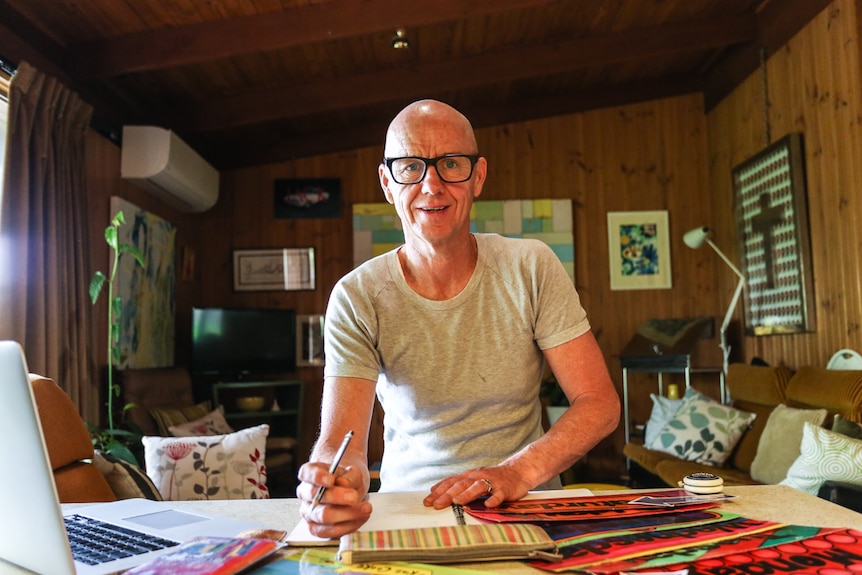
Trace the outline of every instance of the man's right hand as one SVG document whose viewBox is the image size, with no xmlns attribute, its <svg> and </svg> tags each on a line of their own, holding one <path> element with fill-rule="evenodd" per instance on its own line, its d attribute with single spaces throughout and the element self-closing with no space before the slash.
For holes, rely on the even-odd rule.
<svg viewBox="0 0 862 575">
<path fill-rule="evenodd" d="M 344 534 L 355 531 L 369 519 L 373 506 L 366 500 L 370 480 L 367 468 L 353 465 L 339 466 L 334 474 L 330 474 L 328 465 L 321 462 L 310 462 L 301 466 L 298 475 L 300 483 L 297 489 L 297 496 L 301 502 L 300 514 L 307 523 L 312 534 L 322 538 L 335 539 Z M 327 489 L 318 505 L 313 505 L 314 498 L 323 486 Z"/>
</svg>

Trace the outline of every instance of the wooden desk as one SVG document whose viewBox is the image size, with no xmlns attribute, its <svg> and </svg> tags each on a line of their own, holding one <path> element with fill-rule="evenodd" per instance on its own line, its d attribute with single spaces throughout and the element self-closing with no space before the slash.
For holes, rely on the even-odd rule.
<svg viewBox="0 0 862 575">
<path fill-rule="evenodd" d="M 747 517 L 795 524 L 828 527 L 845 527 L 862 529 L 862 514 L 853 511 L 784 486 L 738 486 L 726 488 L 726 492 L 739 497 L 726 504 L 726 508 Z M 211 501 L 197 501 L 175 502 L 178 507 L 235 517 L 290 532 L 299 520 L 299 507 L 297 499 L 273 499 L 267 500 Z M 463 564 L 457 566 L 488 572 L 513 575 L 547 573 L 518 562 L 507 561 Z M 1 562 L 2 573 L 25 573 Z M 630 494 L 634 492 L 629 490 L 623 493 Z"/>
</svg>

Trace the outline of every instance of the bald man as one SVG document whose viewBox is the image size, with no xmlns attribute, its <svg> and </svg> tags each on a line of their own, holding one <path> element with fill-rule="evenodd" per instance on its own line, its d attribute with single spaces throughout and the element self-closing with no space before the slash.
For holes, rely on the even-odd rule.
<svg viewBox="0 0 862 575">
<path fill-rule="evenodd" d="M 358 529 L 370 516 L 367 452 L 369 426 L 376 394 L 384 409 L 384 454 L 381 467 L 381 491 L 428 491 L 423 504 L 440 509 L 453 503 L 464 504 L 484 496 L 487 507 L 522 498 L 529 490 L 560 488 L 559 476 L 618 426 L 620 402 L 574 286 L 554 252 L 540 241 L 470 233 L 470 210 L 482 191 L 487 173 L 487 160 L 480 156 L 473 128 L 466 117 L 446 103 L 424 99 L 406 106 L 390 123 L 378 175 L 385 199 L 394 205 L 404 230 L 405 244 L 358 267 L 336 283 L 327 306 L 324 339 L 326 360 L 320 434 L 310 461 L 299 470 L 301 512 L 315 535 L 332 538 Z M 547 363 L 572 405 L 547 433 L 543 433 L 539 389 Z M 351 429 L 355 435 L 334 474 L 328 471 L 344 436 Z M 313 501 L 321 487 L 327 489 L 317 505 Z"/>
</svg>

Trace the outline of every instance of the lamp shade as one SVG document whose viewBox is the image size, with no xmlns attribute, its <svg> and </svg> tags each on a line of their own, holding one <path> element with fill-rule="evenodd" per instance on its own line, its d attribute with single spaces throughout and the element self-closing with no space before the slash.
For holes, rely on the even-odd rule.
<svg viewBox="0 0 862 575">
<path fill-rule="evenodd" d="M 685 233 L 683 239 L 685 244 L 692 249 L 697 249 L 701 247 L 709 236 L 711 231 L 709 227 L 703 226 L 701 227 L 695 228 Z"/>
</svg>

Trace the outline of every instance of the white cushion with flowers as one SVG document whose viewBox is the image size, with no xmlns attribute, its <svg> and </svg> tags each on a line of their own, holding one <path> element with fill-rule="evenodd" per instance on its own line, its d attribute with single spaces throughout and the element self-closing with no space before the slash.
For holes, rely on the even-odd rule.
<svg viewBox="0 0 862 575">
<path fill-rule="evenodd" d="M 143 440 L 147 475 L 152 479 L 165 500 L 209 500 L 270 498 L 266 482 L 265 446 L 270 426 L 264 424 L 228 434 L 190 437 L 167 437 L 145 436 Z"/>
</svg>

